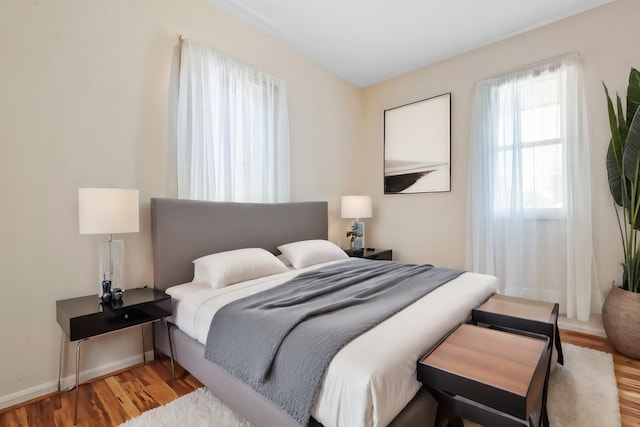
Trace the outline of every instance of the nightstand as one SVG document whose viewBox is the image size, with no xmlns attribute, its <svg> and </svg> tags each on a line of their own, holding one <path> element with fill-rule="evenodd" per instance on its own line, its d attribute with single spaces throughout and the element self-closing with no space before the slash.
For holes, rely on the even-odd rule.
<svg viewBox="0 0 640 427">
<path fill-rule="evenodd" d="M 60 391 L 60 381 L 63 362 L 63 351 L 65 335 L 70 341 L 77 341 L 76 358 L 74 426 L 77 422 L 77 411 L 79 388 L 79 372 L 81 344 L 90 338 L 100 335 L 131 327 L 158 321 L 172 315 L 172 308 L 171 297 L 163 292 L 150 288 L 126 289 L 121 301 L 102 303 L 96 294 L 87 296 L 56 301 L 56 317 L 62 332 L 60 350 L 58 385 Z M 144 361 L 144 338 L 142 341 Z M 171 354 L 172 369 L 173 367 L 173 354 Z M 167 333 L 169 329 L 167 324 Z"/>
<path fill-rule="evenodd" d="M 374 249 L 352 250 L 344 250 L 350 257 L 356 257 L 369 259 L 376 260 L 383 260 L 392 261 L 392 249 L 379 249 Z"/>
</svg>

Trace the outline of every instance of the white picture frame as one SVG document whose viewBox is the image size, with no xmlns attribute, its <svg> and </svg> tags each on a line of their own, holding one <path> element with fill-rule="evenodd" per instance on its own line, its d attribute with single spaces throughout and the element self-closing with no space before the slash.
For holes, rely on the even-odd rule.
<svg viewBox="0 0 640 427">
<path fill-rule="evenodd" d="M 400 194 L 442 192 L 451 191 L 451 92 L 385 110 L 384 115 L 384 194 Z"/>
</svg>

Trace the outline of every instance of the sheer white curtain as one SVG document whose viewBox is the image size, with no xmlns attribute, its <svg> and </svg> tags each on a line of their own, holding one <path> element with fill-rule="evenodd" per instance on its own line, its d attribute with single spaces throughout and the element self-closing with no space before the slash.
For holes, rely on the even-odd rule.
<svg viewBox="0 0 640 427">
<path fill-rule="evenodd" d="M 246 202 L 284 202 L 289 200 L 289 137 L 286 86 L 283 82 L 197 42 L 184 39 L 182 43 L 181 56 L 177 128 L 178 188 L 179 197 L 206 200 Z"/>
<path fill-rule="evenodd" d="M 473 107 L 468 195 L 467 270 L 496 275 L 501 279 L 503 294 L 560 303 L 561 309 L 569 317 L 587 321 L 592 308 L 601 306 L 593 260 L 591 213 L 589 144 L 579 55 L 572 54 L 477 83 Z"/>
</svg>

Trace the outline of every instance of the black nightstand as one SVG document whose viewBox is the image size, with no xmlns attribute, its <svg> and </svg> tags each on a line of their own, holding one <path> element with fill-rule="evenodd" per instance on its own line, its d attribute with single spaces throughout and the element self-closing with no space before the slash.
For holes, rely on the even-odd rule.
<svg viewBox="0 0 640 427">
<path fill-rule="evenodd" d="M 538 426 L 549 425 L 540 419 L 546 419 L 546 404 L 547 374 L 551 351 L 549 337 L 535 334 L 529 336 L 466 324 L 462 324 L 446 336 L 417 363 L 417 377 L 438 402 L 435 426 L 445 425 L 444 421 L 448 419 L 448 425 L 462 426 L 461 417 L 488 426 Z"/>
<path fill-rule="evenodd" d="M 367 249 L 362 250 L 344 250 L 350 257 L 356 257 L 369 259 L 376 260 L 383 260 L 392 261 L 392 249 L 372 249 L 374 250 Z"/>
<path fill-rule="evenodd" d="M 77 421 L 77 408 L 79 388 L 79 375 L 80 353 L 81 344 L 89 338 L 127 328 L 161 320 L 172 315 L 172 308 L 171 297 L 163 292 L 150 288 L 126 289 L 121 301 L 106 303 L 101 302 L 96 294 L 87 296 L 56 301 L 56 313 L 57 321 L 62 331 L 60 350 L 58 387 L 60 391 L 60 382 L 63 359 L 63 351 L 65 335 L 71 341 L 77 341 L 76 362 L 74 425 Z M 143 361 L 144 359 L 144 337 L 142 341 Z M 171 360 L 173 368 L 173 354 Z"/>
</svg>

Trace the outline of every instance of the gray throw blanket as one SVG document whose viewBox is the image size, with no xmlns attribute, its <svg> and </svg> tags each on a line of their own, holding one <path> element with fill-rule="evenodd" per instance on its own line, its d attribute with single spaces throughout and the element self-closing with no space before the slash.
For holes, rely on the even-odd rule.
<svg viewBox="0 0 640 427">
<path fill-rule="evenodd" d="M 205 357 L 223 368 L 283 408 L 301 425 L 307 425 L 325 372 L 333 356 L 347 343 L 443 284 L 459 276 L 463 271 L 438 268 L 427 265 L 417 265 L 359 259 L 354 259 L 304 273 L 277 287 L 230 303 L 220 309 L 212 320 L 205 351 Z"/>
</svg>

